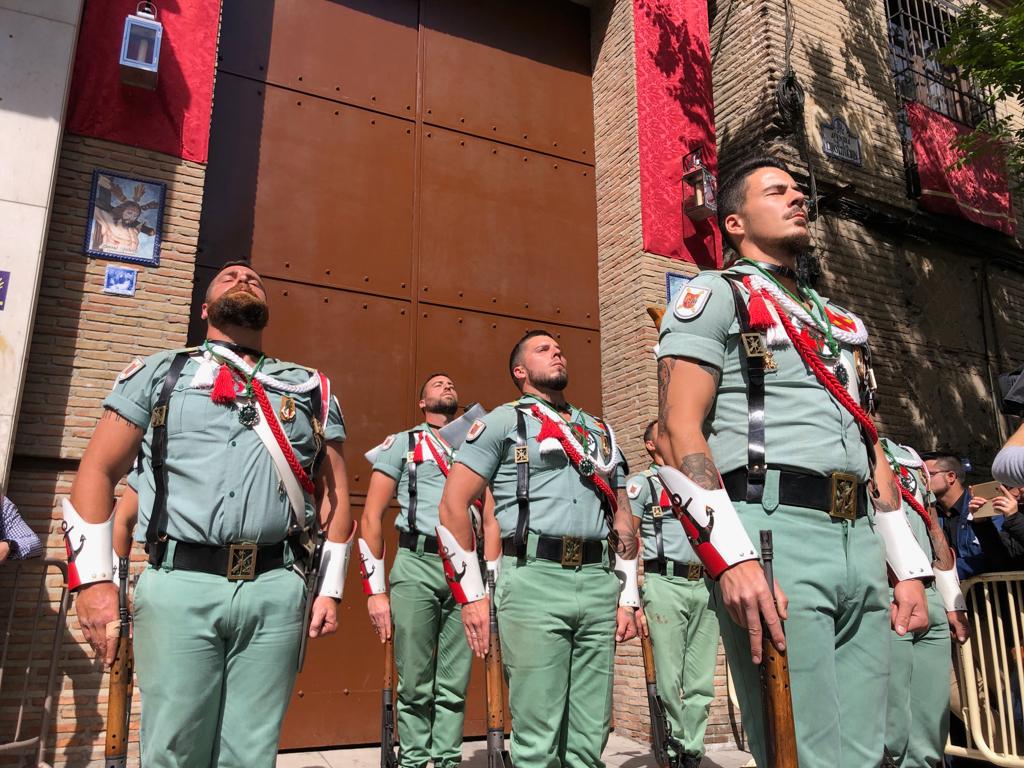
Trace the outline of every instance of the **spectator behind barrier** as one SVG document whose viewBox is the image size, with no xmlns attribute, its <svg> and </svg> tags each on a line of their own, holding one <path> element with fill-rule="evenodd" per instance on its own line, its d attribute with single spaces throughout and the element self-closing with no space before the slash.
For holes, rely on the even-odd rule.
<svg viewBox="0 0 1024 768">
<path fill-rule="evenodd" d="M 0 565 L 9 559 L 20 560 L 41 555 L 43 550 L 42 544 L 39 538 L 25 522 L 20 515 L 16 506 L 7 496 L 0 496 L 2 509 L 0 509 Z"/>
</svg>

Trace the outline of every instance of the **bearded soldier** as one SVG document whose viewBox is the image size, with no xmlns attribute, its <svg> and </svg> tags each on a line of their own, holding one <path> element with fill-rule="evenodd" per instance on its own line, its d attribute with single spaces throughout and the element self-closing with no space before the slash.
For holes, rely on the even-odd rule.
<svg viewBox="0 0 1024 768">
<path fill-rule="evenodd" d="M 557 340 L 547 331 L 534 330 L 518 341 L 511 352 L 508 372 L 523 396 L 473 423 L 447 480 L 441 505 L 438 532 L 452 593 L 463 606 L 463 622 L 470 647 L 482 658 L 488 646 L 488 607 L 466 508 L 490 483 L 504 551 L 495 597 L 503 660 L 508 678 L 513 730 L 511 741 L 512 761 L 519 766 L 600 766 L 609 728 L 615 642 L 636 636 L 634 612 L 639 603 L 637 584 L 637 545 L 623 488 L 625 475 L 610 425 L 566 401 L 567 363 Z"/>
<path fill-rule="evenodd" d="M 442 489 L 453 460 L 453 450 L 439 432 L 458 412 L 458 396 L 452 380 L 444 373 L 431 374 L 421 387 L 419 406 L 424 414 L 424 423 L 389 437 L 374 452 L 373 470 L 362 520 L 362 537 L 359 542 L 364 587 L 370 619 L 382 642 L 391 638 L 394 625 L 395 663 L 398 673 L 398 730 L 400 741 L 400 765 L 415 768 L 431 761 L 438 768 L 446 768 L 460 764 L 466 692 L 471 670 L 472 654 L 464 639 L 460 607 L 446 585 L 435 534 Z M 399 548 L 389 575 L 390 596 L 385 578 L 383 516 L 396 490 L 400 508 L 395 524 L 399 531 Z"/>
<path fill-rule="evenodd" d="M 932 578 L 931 563 L 914 538 L 902 508 L 899 491 L 868 413 L 872 395 L 865 325 L 856 315 L 828 301 L 796 274 L 797 258 L 810 246 L 805 196 L 781 162 L 766 157 L 743 160 L 722 184 L 718 198 L 719 227 L 740 258 L 728 271 L 702 273 L 685 286 L 662 322 L 659 346 L 659 447 L 666 464 L 658 470 L 695 549 L 716 584 L 713 594 L 751 748 L 759 765 L 767 764 L 758 665 L 762 658 L 762 626 L 780 652 L 787 648 L 796 736 L 801 768 L 862 768 L 880 763 L 884 743 L 890 606 L 886 576 L 886 561 L 895 578 L 891 615 L 898 635 L 928 626 L 923 580 Z M 777 607 L 753 545 L 763 528 L 774 532 Z"/>
<path fill-rule="evenodd" d="M 927 470 L 921 457 L 910 447 L 882 438 L 881 443 L 890 466 L 900 483 L 906 514 L 919 544 L 927 552 L 933 552 L 935 582 L 927 588 L 930 622 L 926 629 L 901 636 L 891 632 L 891 665 L 888 690 L 886 732 L 886 760 L 883 765 L 904 768 L 927 768 L 941 764 L 949 730 L 950 660 L 951 629 L 954 638 L 962 644 L 968 637 L 966 603 L 961 591 L 953 553 L 938 522 L 934 496 L 928 489 Z"/>
<path fill-rule="evenodd" d="M 137 475 L 139 525 L 134 536 L 146 544 L 150 566 L 140 575 L 134 598 L 134 645 L 142 699 L 142 764 L 148 767 L 273 766 L 281 725 L 296 674 L 305 602 L 312 601 L 309 637 L 334 633 L 352 532 L 342 443 L 346 435 L 340 408 L 326 377 L 314 370 L 263 355 L 260 335 L 270 316 L 262 278 L 245 263 L 232 262 L 214 275 L 201 311 L 208 328 L 203 346 L 137 358 L 119 375 L 88 446 L 65 507 L 64 529 L 79 618 L 85 637 L 101 658 L 111 659 L 118 615 L 118 592 L 111 580 L 112 492 L 142 448 L 141 468 Z M 304 594 L 317 524 L 327 531 L 315 594 Z"/>
<path fill-rule="evenodd" d="M 714 677 L 719 635 L 718 618 L 710 606 L 703 566 L 687 539 L 681 523 L 673 515 L 670 501 L 657 473 L 657 467 L 663 463 L 656 447 L 657 422 L 653 421 L 644 429 L 644 445 L 653 463 L 648 469 L 630 478 L 627 484 L 627 493 L 635 523 L 641 535 L 644 561 L 642 597 L 644 619 L 640 630 L 651 636 L 658 687 L 672 734 L 686 751 L 674 756 L 681 768 L 699 768 L 705 751 L 704 740 L 711 703 L 714 697 Z"/>
</svg>

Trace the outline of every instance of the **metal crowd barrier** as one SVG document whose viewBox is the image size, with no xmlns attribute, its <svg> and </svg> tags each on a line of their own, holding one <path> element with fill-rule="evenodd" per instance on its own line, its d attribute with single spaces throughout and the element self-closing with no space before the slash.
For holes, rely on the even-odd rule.
<svg viewBox="0 0 1024 768">
<path fill-rule="evenodd" d="M 951 693 L 951 716 L 960 718 L 966 727 L 966 745 L 947 743 L 946 754 L 987 761 L 996 766 L 1011 768 L 1024 768 L 1024 716 L 1021 711 L 1024 682 L 1024 571 L 987 574 L 966 580 L 962 585 L 971 625 L 971 639 L 954 653 L 954 671 L 956 676 Z"/>
<path fill-rule="evenodd" d="M 0 657 L 0 705 L 4 714 L 0 720 L 0 756 L 10 754 L 35 755 L 34 765 L 46 768 L 43 758 L 46 737 L 53 715 L 59 656 L 70 602 L 67 580 L 67 567 L 64 562 L 50 559 L 34 559 L 26 561 L 10 561 L 0 564 L 0 612 L 6 613 Z M 48 625 L 40 631 L 41 616 L 50 611 L 55 613 L 51 636 Z M 55 602 L 47 590 L 59 586 L 59 596 Z M 45 668 L 45 677 L 40 686 L 40 671 Z M 37 652 L 40 648 L 49 653 L 48 657 Z M 52 577 L 59 575 L 59 584 L 53 583 Z"/>
</svg>

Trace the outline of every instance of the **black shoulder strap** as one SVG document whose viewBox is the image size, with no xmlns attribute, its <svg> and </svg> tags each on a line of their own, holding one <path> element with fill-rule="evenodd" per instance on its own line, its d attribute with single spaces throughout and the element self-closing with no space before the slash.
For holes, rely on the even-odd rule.
<svg viewBox="0 0 1024 768">
<path fill-rule="evenodd" d="M 659 565 L 663 571 L 666 564 L 663 537 L 663 517 L 664 511 L 661 506 L 661 490 L 655 482 L 653 475 L 648 475 L 647 479 L 649 486 L 651 497 L 651 508 L 655 540 Z"/>
<path fill-rule="evenodd" d="M 517 425 L 516 430 L 516 439 L 514 449 L 514 457 L 517 475 L 516 494 L 518 509 L 518 518 L 514 538 L 514 544 L 518 553 L 525 554 L 525 547 L 530 515 L 529 506 L 529 456 L 527 440 L 527 428 L 525 415 L 521 409 L 516 408 Z"/>
<path fill-rule="evenodd" d="M 415 430 L 408 431 L 408 449 L 406 457 L 406 466 L 408 473 L 408 487 L 409 505 L 407 513 L 407 519 L 410 531 L 417 534 L 416 521 L 417 499 L 417 465 L 415 459 L 415 451 L 417 434 Z"/>
<path fill-rule="evenodd" d="M 768 353 L 764 333 L 751 330 L 748 308 L 738 287 L 738 280 L 729 276 L 728 281 L 733 294 L 740 333 L 740 347 L 748 377 L 748 448 L 746 502 L 760 502 L 763 495 L 766 469 L 765 452 L 765 360 Z"/>
<path fill-rule="evenodd" d="M 154 476 L 154 500 L 146 532 L 146 550 L 149 556 L 149 562 L 157 568 L 162 564 L 166 550 L 167 482 L 166 456 L 167 452 L 167 430 L 166 425 L 169 399 L 185 365 L 189 359 L 189 352 L 185 351 L 175 354 L 164 380 L 161 390 L 151 416 L 152 433 L 151 444 L 151 464 Z"/>
</svg>

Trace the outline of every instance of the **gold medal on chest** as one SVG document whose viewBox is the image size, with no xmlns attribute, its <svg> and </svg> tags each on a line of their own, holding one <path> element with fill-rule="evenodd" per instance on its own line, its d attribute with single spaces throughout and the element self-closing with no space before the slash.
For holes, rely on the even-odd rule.
<svg viewBox="0 0 1024 768">
<path fill-rule="evenodd" d="M 289 423 L 294 421 L 296 417 L 296 409 L 294 399 L 290 396 L 287 395 L 282 397 L 279 413 L 280 418 L 282 422 Z"/>
</svg>

